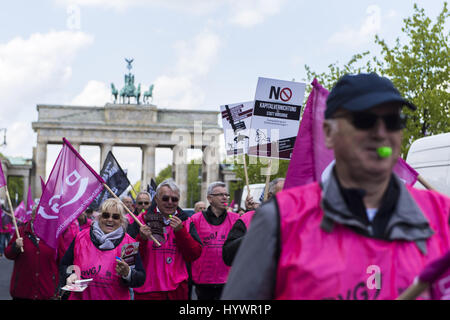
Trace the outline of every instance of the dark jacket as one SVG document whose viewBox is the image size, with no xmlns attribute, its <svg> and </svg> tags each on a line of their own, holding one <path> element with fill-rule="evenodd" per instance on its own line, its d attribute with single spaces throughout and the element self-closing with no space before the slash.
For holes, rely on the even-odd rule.
<svg viewBox="0 0 450 320">
<path fill-rule="evenodd" d="M 58 266 L 56 260 L 56 251 L 37 238 L 32 230 L 31 221 L 19 228 L 19 235 L 23 238 L 24 248 L 24 253 L 15 244 L 17 237 L 15 233 L 5 250 L 5 256 L 9 259 L 14 261 L 13 273 L 11 278 L 10 293 L 13 298 L 17 298 L 39 300 L 44 300 L 56 298 L 58 291 Z"/>
</svg>

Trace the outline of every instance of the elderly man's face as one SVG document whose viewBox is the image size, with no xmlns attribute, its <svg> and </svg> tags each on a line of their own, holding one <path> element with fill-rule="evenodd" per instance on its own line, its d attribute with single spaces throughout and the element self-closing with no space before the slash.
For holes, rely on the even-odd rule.
<svg viewBox="0 0 450 320">
<path fill-rule="evenodd" d="M 208 195 L 207 198 L 210 203 L 211 206 L 218 209 L 223 210 L 227 207 L 229 198 L 228 190 L 224 187 L 217 186 L 219 187 L 215 187 L 212 191 L 212 194 Z"/>
<path fill-rule="evenodd" d="M 124 197 L 122 200 L 122 201 L 127 208 L 132 212 L 134 211 L 133 204 L 133 202 L 131 198 L 129 197 Z"/>
<path fill-rule="evenodd" d="M 327 147 L 334 149 L 336 164 L 339 173 L 350 177 L 354 180 L 369 179 L 382 179 L 390 175 L 392 169 L 396 163 L 401 151 L 402 129 L 391 131 L 387 129 L 383 120 L 379 117 L 374 126 L 368 129 L 357 129 L 352 123 L 351 116 L 347 117 L 348 110 L 337 110 L 335 117 L 337 122 L 335 128 L 326 121 L 324 125 Z M 395 105 L 386 104 L 369 109 L 369 111 L 379 116 L 390 114 L 398 114 L 401 108 Z M 386 158 L 379 157 L 377 150 L 380 147 L 388 147 L 392 148 L 392 155 Z"/>
<path fill-rule="evenodd" d="M 161 213 L 167 216 L 171 214 L 174 214 L 178 206 L 180 196 L 179 196 L 178 192 L 172 190 L 168 187 L 166 186 L 162 186 L 164 187 L 161 187 L 158 193 L 155 197 L 158 208 Z"/>
<path fill-rule="evenodd" d="M 146 194 L 139 194 L 136 200 L 136 208 L 139 214 L 140 213 L 141 213 L 143 209 L 146 210 L 150 207 L 150 199 L 148 195 Z"/>
</svg>

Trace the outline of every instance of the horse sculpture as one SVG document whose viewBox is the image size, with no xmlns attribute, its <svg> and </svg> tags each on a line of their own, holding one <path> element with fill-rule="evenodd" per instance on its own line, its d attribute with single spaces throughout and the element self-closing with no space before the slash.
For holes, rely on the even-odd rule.
<svg viewBox="0 0 450 320">
<path fill-rule="evenodd" d="M 136 89 L 134 85 L 134 76 L 131 74 L 127 74 L 129 75 L 125 75 L 125 84 L 124 88 L 122 88 L 120 92 L 120 96 L 122 99 L 122 103 L 125 104 L 125 98 L 128 98 L 128 105 L 130 102 L 130 97 L 136 97 L 135 92 Z"/>
<path fill-rule="evenodd" d="M 112 95 L 114 98 L 114 103 L 118 102 L 117 101 L 118 94 L 118 90 L 115 87 L 113 83 L 111 83 L 111 91 Z"/>
<path fill-rule="evenodd" d="M 154 84 L 152 84 L 149 88 L 149 90 L 144 92 L 143 97 L 143 103 L 149 103 L 148 101 L 149 97 L 150 99 L 151 97 L 153 102 L 153 97 L 152 93 L 153 93 Z"/>
</svg>

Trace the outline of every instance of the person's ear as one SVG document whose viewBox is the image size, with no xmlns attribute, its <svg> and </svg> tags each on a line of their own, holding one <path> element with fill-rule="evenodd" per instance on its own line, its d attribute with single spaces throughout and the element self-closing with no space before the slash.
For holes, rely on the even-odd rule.
<svg viewBox="0 0 450 320">
<path fill-rule="evenodd" d="M 324 120 L 323 125 L 324 138 L 325 146 L 329 149 L 333 149 L 334 143 L 334 134 L 336 130 L 337 122 L 336 124 L 335 120 Z"/>
</svg>

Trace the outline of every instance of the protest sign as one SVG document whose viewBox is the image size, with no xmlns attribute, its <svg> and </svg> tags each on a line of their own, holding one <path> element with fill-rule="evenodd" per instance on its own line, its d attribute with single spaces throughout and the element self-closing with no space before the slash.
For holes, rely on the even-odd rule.
<svg viewBox="0 0 450 320">
<path fill-rule="evenodd" d="M 300 114 L 304 98 L 306 84 L 302 83 L 259 77 L 255 97 L 255 102 L 250 130 L 248 155 L 285 159 L 290 159 L 294 146 L 299 126 Z"/>
</svg>

